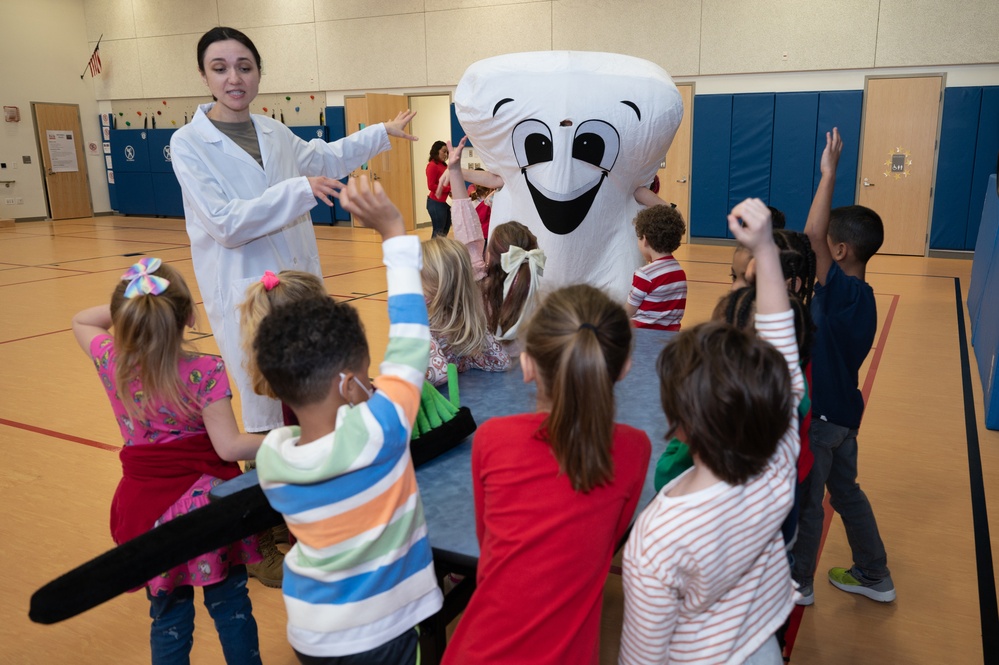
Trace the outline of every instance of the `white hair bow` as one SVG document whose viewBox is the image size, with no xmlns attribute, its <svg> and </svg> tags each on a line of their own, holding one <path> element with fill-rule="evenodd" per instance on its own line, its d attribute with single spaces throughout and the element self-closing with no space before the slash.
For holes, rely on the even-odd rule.
<svg viewBox="0 0 999 665">
<path fill-rule="evenodd" d="M 518 320 L 508 331 L 496 330 L 496 339 L 505 340 L 514 339 L 520 324 L 530 313 L 533 309 L 533 300 L 538 288 L 540 279 L 543 274 L 546 258 L 544 253 L 539 247 L 529 251 L 517 246 L 511 246 L 508 251 L 503 253 L 500 258 L 500 264 L 506 274 L 503 290 L 504 301 L 513 286 L 517 278 L 520 266 L 528 260 L 530 275 L 530 283 L 526 302 Z"/>
</svg>

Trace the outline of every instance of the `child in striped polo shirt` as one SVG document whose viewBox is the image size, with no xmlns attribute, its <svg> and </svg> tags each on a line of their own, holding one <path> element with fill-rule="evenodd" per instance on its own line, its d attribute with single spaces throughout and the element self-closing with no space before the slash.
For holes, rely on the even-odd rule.
<svg viewBox="0 0 999 665">
<path fill-rule="evenodd" d="M 275 394 L 292 408 L 301 425 L 271 431 L 256 457 L 260 484 L 272 506 L 283 515 L 297 542 L 286 555 L 283 588 L 288 617 L 288 638 L 300 661 L 307 664 L 332 663 L 351 655 L 350 662 L 415 664 L 419 659 L 417 624 L 441 609 L 442 595 L 436 580 L 425 521 L 408 444 L 419 401 L 430 348 L 427 313 L 420 281 L 421 256 L 419 238 L 405 235 L 402 217 L 379 185 L 364 178 L 353 180 L 338 195 L 345 209 L 382 235 L 388 285 L 389 339 L 380 377 L 368 382 L 369 350 L 358 314 L 351 306 L 325 298 L 308 299 L 278 307 L 262 321 L 253 347 L 258 367 Z"/>
<path fill-rule="evenodd" d="M 649 207 L 639 212 L 634 221 L 640 250 L 647 264 L 637 269 L 633 277 L 633 283 L 625 308 L 635 327 L 678 331 L 685 309 L 687 293 L 686 273 L 672 254 L 679 246 L 686 229 L 682 216 L 673 206 L 664 204 Z"/>
</svg>

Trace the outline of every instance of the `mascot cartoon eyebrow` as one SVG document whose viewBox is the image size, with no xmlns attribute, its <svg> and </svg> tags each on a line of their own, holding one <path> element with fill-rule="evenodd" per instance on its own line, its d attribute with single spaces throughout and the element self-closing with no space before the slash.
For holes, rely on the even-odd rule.
<svg viewBox="0 0 999 665">
<path fill-rule="evenodd" d="M 526 225 L 536 236 L 547 257 L 545 288 L 587 281 L 624 300 L 634 271 L 641 261 L 631 222 L 640 207 L 632 195 L 637 188 L 650 184 L 682 119 L 682 101 L 668 74 L 652 62 L 617 54 L 578 52 L 541 52 L 503 55 L 475 63 L 466 70 L 455 92 L 457 118 L 486 167 L 503 178 L 505 186 L 496 194 L 492 214 L 492 227 L 514 219 Z"/>
</svg>

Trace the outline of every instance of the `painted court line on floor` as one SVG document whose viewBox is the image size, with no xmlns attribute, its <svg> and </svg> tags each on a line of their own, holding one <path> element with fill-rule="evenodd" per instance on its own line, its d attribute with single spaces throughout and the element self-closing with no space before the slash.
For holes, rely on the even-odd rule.
<svg viewBox="0 0 999 665">
<path fill-rule="evenodd" d="M 116 446 L 43 428 L 27 424 L 0 418 L 0 425 L 6 426 L 36 433 L 96 448 L 113 452 L 118 452 L 122 447 Z"/>
</svg>

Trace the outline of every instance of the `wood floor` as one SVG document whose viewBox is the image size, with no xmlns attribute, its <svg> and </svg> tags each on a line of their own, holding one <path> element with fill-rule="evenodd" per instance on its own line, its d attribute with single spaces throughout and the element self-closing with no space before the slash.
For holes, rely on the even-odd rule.
<svg viewBox="0 0 999 665">
<path fill-rule="evenodd" d="M 101 217 L 55 222 L 31 222 L 0 229 L 0 497 L 4 513 L 0 529 L 0 640 L 3 663 L 148 663 L 148 603 L 143 594 L 126 594 L 75 618 L 52 626 L 33 625 L 27 618 L 29 596 L 40 586 L 111 547 L 107 510 L 121 472 L 116 452 L 122 441 L 91 363 L 76 345 L 68 326 L 75 311 L 106 301 L 120 274 L 140 255 L 155 255 L 179 268 L 200 300 L 192 274 L 188 239 L 181 220 Z M 792 652 L 793 664 L 982 663 L 983 657 L 954 279 L 967 289 L 971 261 L 878 256 L 871 262 L 868 277 L 877 295 L 880 323 L 876 346 L 860 375 L 869 403 L 860 435 L 860 480 L 873 505 L 886 546 L 899 600 L 886 606 L 845 594 L 821 582 L 825 568 L 850 564 L 849 550 L 839 518 L 833 518 L 819 563 L 815 606 L 804 610 Z M 384 274 L 377 237 L 368 230 L 316 227 L 328 290 L 340 299 L 352 299 L 367 327 L 374 362 L 381 361 L 387 329 Z M 707 318 L 718 296 L 727 289 L 730 248 L 687 244 L 677 252 L 690 281 L 686 326 Z M 285 614 L 280 592 L 250 581 L 264 663 L 292 665 L 296 660 L 285 638 Z M 972 377 L 991 533 L 999 534 L 999 433 L 985 430 L 980 381 L 972 359 Z M 607 582 L 601 662 L 616 663 L 621 610 L 620 579 L 612 574 Z M 210 619 L 200 610 L 192 663 L 224 663 Z M 218 353 L 202 311 L 194 341 L 201 351 Z"/>
</svg>

